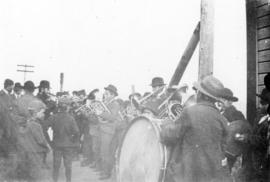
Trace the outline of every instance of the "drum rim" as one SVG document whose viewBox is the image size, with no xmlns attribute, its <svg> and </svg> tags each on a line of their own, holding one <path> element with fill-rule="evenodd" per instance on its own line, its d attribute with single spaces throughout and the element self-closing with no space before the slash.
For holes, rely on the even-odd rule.
<svg viewBox="0 0 270 182">
<path fill-rule="evenodd" d="M 119 165 L 121 153 L 122 148 L 123 144 L 124 141 L 127 134 L 131 127 L 135 123 L 140 119 L 144 119 L 149 122 L 150 122 L 153 127 L 154 127 L 155 133 L 156 133 L 159 140 L 160 140 L 160 132 L 157 132 L 157 130 L 161 131 L 161 128 L 157 125 L 159 124 L 153 124 L 153 120 L 152 122 L 149 117 L 145 116 L 139 116 L 135 118 L 129 123 L 129 124 L 127 128 L 126 128 L 122 138 L 121 137 L 120 143 L 117 154 L 117 158 L 116 162 L 117 162 L 116 176 L 117 182 L 121 182 L 119 178 Z M 165 177 L 166 168 L 167 164 L 167 150 L 165 145 L 163 145 L 160 141 L 160 148 L 163 153 L 162 162 L 159 176 L 158 181 L 159 182 L 163 182 Z"/>
</svg>

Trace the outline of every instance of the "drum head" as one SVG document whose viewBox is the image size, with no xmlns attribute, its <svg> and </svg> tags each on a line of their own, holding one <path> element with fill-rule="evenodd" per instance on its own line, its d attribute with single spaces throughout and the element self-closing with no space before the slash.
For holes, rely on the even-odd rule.
<svg viewBox="0 0 270 182">
<path fill-rule="evenodd" d="M 158 182 L 160 178 L 161 169 L 163 168 L 164 160 L 164 149 L 159 139 L 159 131 L 157 125 L 146 118 L 141 117 L 136 119 L 130 126 L 126 133 L 121 145 L 118 167 L 118 178 L 119 182 Z"/>
</svg>

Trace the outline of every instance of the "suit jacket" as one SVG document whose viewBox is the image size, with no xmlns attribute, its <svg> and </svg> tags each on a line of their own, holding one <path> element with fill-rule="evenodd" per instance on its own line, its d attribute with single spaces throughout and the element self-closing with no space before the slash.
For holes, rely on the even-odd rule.
<svg viewBox="0 0 270 182">
<path fill-rule="evenodd" d="M 19 114 L 18 111 L 18 105 L 16 100 L 13 96 L 8 94 L 2 90 L 1 89 L 0 94 L 1 101 L 8 111 L 9 111 L 13 114 L 17 115 Z"/>
<path fill-rule="evenodd" d="M 49 118 L 46 124 L 47 124 L 47 128 L 50 127 L 52 128 L 53 132 L 53 136 L 52 145 L 54 148 L 61 147 L 76 147 L 78 146 L 79 136 L 79 129 L 74 119 L 71 114 L 64 112 L 59 112 Z"/>
<path fill-rule="evenodd" d="M 41 125 L 35 121 L 29 121 L 24 129 L 22 127 L 19 133 L 18 143 L 20 148 L 24 150 L 22 151 L 33 152 L 48 152 L 49 148 L 41 127 Z"/>
<path fill-rule="evenodd" d="M 170 164 L 171 174 L 176 181 L 184 182 L 188 182 L 227 181 L 229 177 L 227 173 L 222 166 L 222 161 L 225 157 L 223 147 L 225 143 L 225 138 L 228 132 L 227 125 L 227 121 L 219 112 L 212 103 L 205 102 L 201 102 L 193 106 L 184 109 L 174 127 L 165 128 L 161 133 L 164 142 L 174 139 L 176 144 L 176 151 L 173 151 Z"/>
<path fill-rule="evenodd" d="M 0 92 L 0 120 L 1 129 L 0 134 L 1 142 L 2 153 L 4 153 L 16 150 L 17 136 L 17 123 L 15 122 L 20 121 L 24 119 L 18 115 L 18 107 L 15 101 L 11 96 L 12 95 L 6 94 L 2 89 Z"/>
</svg>

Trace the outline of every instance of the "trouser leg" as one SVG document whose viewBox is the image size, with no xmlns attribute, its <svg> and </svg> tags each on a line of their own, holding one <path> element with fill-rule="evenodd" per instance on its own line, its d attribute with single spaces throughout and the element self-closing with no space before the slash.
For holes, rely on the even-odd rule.
<svg viewBox="0 0 270 182">
<path fill-rule="evenodd" d="M 28 157 L 29 165 L 29 172 L 30 180 L 33 181 L 40 181 L 42 178 L 42 153 L 32 152 L 28 154 L 30 155 Z"/>
<path fill-rule="evenodd" d="M 65 170 L 66 181 L 69 182 L 71 182 L 72 170 L 72 155 L 73 151 L 72 148 L 66 148 L 64 151 L 63 155 Z"/>
<path fill-rule="evenodd" d="M 58 149 L 55 149 L 53 152 L 53 178 L 54 182 L 57 182 L 58 181 L 59 171 L 61 165 L 62 155 L 62 151 Z"/>
<path fill-rule="evenodd" d="M 6 166 L 5 164 L 6 168 L 6 179 L 11 180 L 15 178 L 16 176 L 16 171 L 18 164 L 18 156 L 16 152 L 10 152 L 8 155 L 8 156 L 6 160 Z"/>
</svg>

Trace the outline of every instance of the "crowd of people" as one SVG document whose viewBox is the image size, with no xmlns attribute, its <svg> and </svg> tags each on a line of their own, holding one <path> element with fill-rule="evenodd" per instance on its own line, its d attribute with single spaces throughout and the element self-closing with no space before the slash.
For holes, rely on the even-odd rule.
<svg viewBox="0 0 270 182">
<path fill-rule="evenodd" d="M 153 77 L 151 85 L 152 91 L 144 94 L 132 93 L 126 101 L 119 98 L 117 87 L 111 84 L 104 88 L 103 97 L 100 102 L 96 97 L 96 93 L 100 91 L 96 88 L 88 94 L 83 90 L 73 91 L 71 96 L 68 92 L 59 92 L 55 95 L 51 94 L 49 81 L 43 79 L 37 88 L 32 81 L 27 81 L 22 85 L 9 79 L 4 80 L 4 87 L 0 93 L 0 181 L 40 181 L 46 172 L 47 179 L 57 182 L 62 159 L 64 164 L 66 181 L 71 182 L 72 176 L 72 161 L 81 159 L 81 167 L 88 167 L 100 174 L 100 180 L 110 179 L 114 174 L 116 161 L 124 134 L 133 119 L 141 115 L 145 115 L 150 118 L 167 118 L 173 121 L 169 124 L 161 125 L 161 142 L 172 149 L 167 169 L 165 181 L 170 182 L 181 181 L 185 182 L 228 181 L 252 181 L 257 182 L 269 180 L 270 129 L 269 125 L 270 101 L 270 73 L 265 78 L 265 88 L 259 96 L 260 104 L 255 121 L 247 121 L 241 111 L 237 110 L 233 103 L 238 101 L 231 90 L 223 85 L 219 80 L 212 76 L 207 76 L 199 82 L 194 83 L 193 88 L 196 93 L 188 98 L 187 90 L 189 86 L 185 84 L 168 88 L 161 77 Z M 50 150 L 53 154 L 53 166 L 49 165 L 47 157 Z M 167 108 L 172 102 L 176 107 Z M 39 92 L 34 95 L 36 88 Z"/>
</svg>

